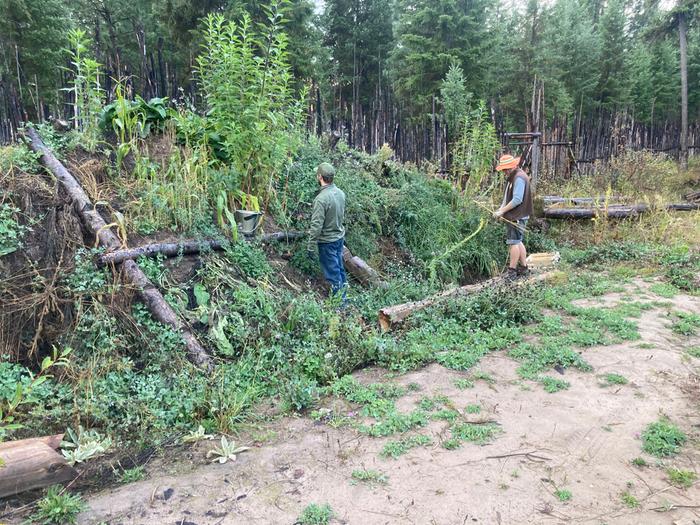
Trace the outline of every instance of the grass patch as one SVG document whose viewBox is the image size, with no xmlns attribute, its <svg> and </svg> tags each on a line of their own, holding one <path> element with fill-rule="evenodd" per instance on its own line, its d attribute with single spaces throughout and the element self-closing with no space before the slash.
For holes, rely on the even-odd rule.
<svg viewBox="0 0 700 525">
<path fill-rule="evenodd" d="M 613 373 L 607 373 L 600 378 L 602 382 L 601 386 L 606 387 L 614 385 L 624 385 L 628 383 L 628 380 L 623 376 L 619 374 Z"/>
<path fill-rule="evenodd" d="M 124 469 L 119 475 L 119 481 L 125 484 L 132 483 L 143 480 L 145 477 L 145 470 L 143 466 L 138 466 L 128 469 Z"/>
<path fill-rule="evenodd" d="M 556 392 L 568 389 L 570 387 L 570 383 L 564 380 L 555 378 L 548 376 L 540 376 L 538 380 L 544 387 L 544 390 L 549 393 L 556 393 Z"/>
<path fill-rule="evenodd" d="M 640 506 L 640 504 L 636 497 L 628 491 L 624 491 L 621 495 L 621 500 L 627 507 L 632 508 L 636 508 Z"/>
<path fill-rule="evenodd" d="M 576 352 L 570 348 L 565 346 L 561 346 L 560 342 L 552 338 L 543 338 L 540 344 L 525 343 L 521 344 L 512 350 L 509 354 L 512 357 L 523 362 L 518 368 L 518 373 L 522 378 L 536 380 L 540 373 L 555 367 L 559 367 L 563 368 L 574 367 L 583 371 L 591 371 L 592 367 Z"/>
<path fill-rule="evenodd" d="M 466 412 L 469 414 L 476 414 L 480 413 L 481 409 L 481 406 L 477 404 L 470 404 L 466 406 Z"/>
<path fill-rule="evenodd" d="M 676 454 L 680 448 L 687 440 L 687 436 L 676 426 L 665 420 L 661 420 L 648 425 L 642 434 L 642 449 L 649 454 L 658 457 L 668 457 Z"/>
<path fill-rule="evenodd" d="M 700 358 L 700 346 L 694 346 L 687 349 L 686 348 L 686 353 L 690 356 L 696 358 Z"/>
<path fill-rule="evenodd" d="M 557 489 L 554 494 L 556 496 L 559 501 L 564 502 L 568 501 L 572 499 L 572 493 L 570 490 L 566 489 Z"/>
<path fill-rule="evenodd" d="M 431 415 L 431 419 L 444 420 L 450 422 L 454 422 L 458 417 L 459 415 L 457 411 L 450 409 L 443 409 Z"/>
<path fill-rule="evenodd" d="M 37 502 L 37 511 L 31 515 L 31 522 L 39 522 L 46 525 L 56 524 L 61 525 L 75 524 L 77 520 L 78 515 L 85 507 L 81 497 L 64 491 L 60 485 L 56 485 L 49 488 L 45 496 Z"/>
<path fill-rule="evenodd" d="M 459 378 L 454 380 L 453 385 L 454 383 L 455 387 L 461 390 L 469 389 L 474 387 L 475 385 L 473 381 L 469 379 L 465 378 Z"/>
<path fill-rule="evenodd" d="M 364 433 L 372 437 L 384 437 L 399 433 L 403 433 L 415 428 L 427 426 L 429 420 L 428 415 L 424 410 L 416 410 L 407 414 L 395 413 L 387 414 L 384 418 L 369 426 L 363 425 L 359 428 L 360 432 Z"/>
<path fill-rule="evenodd" d="M 677 311 L 672 314 L 676 317 L 671 326 L 671 330 L 678 335 L 687 336 L 691 336 L 696 335 L 700 326 L 700 315 L 698 314 Z"/>
<path fill-rule="evenodd" d="M 429 445 L 433 442 L 430 437 L 423 435 L 415 435 L 397 440 L 387 442 L 380 453 L 380 456 L 387 458 L 391 458 L 395 459 L 406 453 L 410 450 L 417 447 Z"/>
<path fill-rule="evenodd" d="M 471 442 L 482 445 L 492 441 L 494 437 L 500 433 L 501 429 L 496 424 L 488 423 L 484 424 L 466 423 L 459 423 L 461 424 L 456 424 L 451 427 L 451 434 L 453 438 L 462 441 Z"/>
<path fill-rule="evenodd" d="M 681 488 L 686 489 L 692 486 L 694 482 L 697 478 L 697 476 L 694 472 L 687 470 L 683 470 L 674 468 L 670 468 L 666 471 L 669 477 L 669 481 L 674 485 Z"/>
<path fill-rule="evenodd" d="M 661 283 L 655 283 L 648 288 L 653 293 L 661 297 L 666 298 L 672 298 L 676 296 L 680 291 L 677 287 L 671 284 L 667 283 L 659 282 Z"/>
<path fill-rule="evenodd" d="M 376 470 L 372 470 L 365 469 L 361 470 L 354 470 L 351 475 L 353 484 L 364 483 L 370 485 L 386 485 L 388 482 L 388 477 L 383 473 Z"/>
<path fill-rule="evenodd" d="M 307 506 L 297 520 L 298 525 L 328 525 L 334 514 L 330 505 L 326 504 L 320 505 L 312 503 Z"/>
<path fill-rule="evenodd" d="M 638 457 L 636 458 L 635 458 L 631 461 L 632 465 L 633 465 L 640 468 L 648 466 L 648 464 L 644 458 Z"/>
</svg>

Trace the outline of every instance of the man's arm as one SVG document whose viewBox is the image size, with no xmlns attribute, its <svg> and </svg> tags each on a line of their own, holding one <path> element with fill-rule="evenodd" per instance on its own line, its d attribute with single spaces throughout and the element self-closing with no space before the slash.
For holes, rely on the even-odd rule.
<svg viewBox="0 0 700 525">
<path fill-rule="evenodd" d="M 514 182 L 514 186 L 513 193 L 511 201 L 494 213 L 494 215 L 499 217 L 521 204 L 523 200 L 525 191 L 525 182 L 522 177 L 516 177 Z"/>
<path fill-rule="evenodd" d="M 315 252 L 317 248 L 316 244 L 321 233 L 324 221 L 325 215 L 324 207 L 319 198 L 314 201 L 311 220 L 308 235 L 307 251 L 311 252 Z"/>
</svg>

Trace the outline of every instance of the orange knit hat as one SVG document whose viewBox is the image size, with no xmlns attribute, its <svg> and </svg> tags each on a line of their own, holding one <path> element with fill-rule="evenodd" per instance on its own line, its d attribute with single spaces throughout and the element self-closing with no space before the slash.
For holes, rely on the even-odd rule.
<svg viewBox="0 0 700 525">
<path fill-rule="evenodd" d="M 496 171 L 500 171 L 515 168 L 519 165 L 520 157 L 514 157 L 511 155 L 502 155 L 499 160 L 498 164 L 495 169 Z"/>
</svg>

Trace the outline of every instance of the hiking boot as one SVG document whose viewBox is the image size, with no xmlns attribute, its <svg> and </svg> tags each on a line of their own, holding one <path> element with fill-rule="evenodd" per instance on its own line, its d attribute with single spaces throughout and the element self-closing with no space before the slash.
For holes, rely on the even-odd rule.
<svg viewBox="0 0 700 525">
<path fill-rule="evenodd" d="M 530 276 L 530 270 L 528 266 L 526 265 L 524 266 L 519 264 L 516 271 L 517 272 L 517 276 L 521 278 Z"/>
</svg>

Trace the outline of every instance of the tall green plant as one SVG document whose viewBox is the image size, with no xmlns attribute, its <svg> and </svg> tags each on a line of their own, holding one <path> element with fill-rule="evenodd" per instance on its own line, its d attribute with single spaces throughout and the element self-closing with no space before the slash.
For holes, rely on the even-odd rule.
<svg viewBox="0 0 700 525">
<path fill-rule="evenodd" d="M 282 0 L 275 0 L 266 10 L 268 24 L 253 25 L 248 14 L 238 23 L 227 21 L 222 15 L 210 15 L 205 22 L 203 52 L 197 59 L 196 72 L 208 106 L 207 124 L 222 140 L 228 162 L 235 171 L 241 174 L 241 190 L 250 195 L 269 195 L 275 180 L 301 143 L 303 124 L 303 97 L 295 99 L 292 89 L 292 74 L 286 50 L 287 39 L 282 30 L 283 17 Z M 229 201 L 236 200 L 233 193 Z"/>
<path fill-rule="evenodd" d="M 466 113 L 462 118 L 458 137 L 452 147 L 452 172 L 458 182 L 460 189 L 468 196 L 474 196 L 480 193 L 484 193 L 491 189 L 489 182 L 492 172 L 493 161 L 499 147 L 499 143 L 494 126 L 483 101 L 474 109 Z"/>
<path fill-rule="evenodd" d="M 81 143 L 86 149 L 93 151 L 97 145 L 100 133 L 98 120 L 104 101 L 104 91 L 100 85 L 101 65 L 89 53 L 89 40 L 84 30 L 74 29 L 68 32 L 68 38 L 70 46 L 67 51 L 70 57 L 73 77 L 72 85 L 64 90 L 71 92 L 73 96 L 73 116 L 74 126 L 81 134 Z"/>
</svg>

